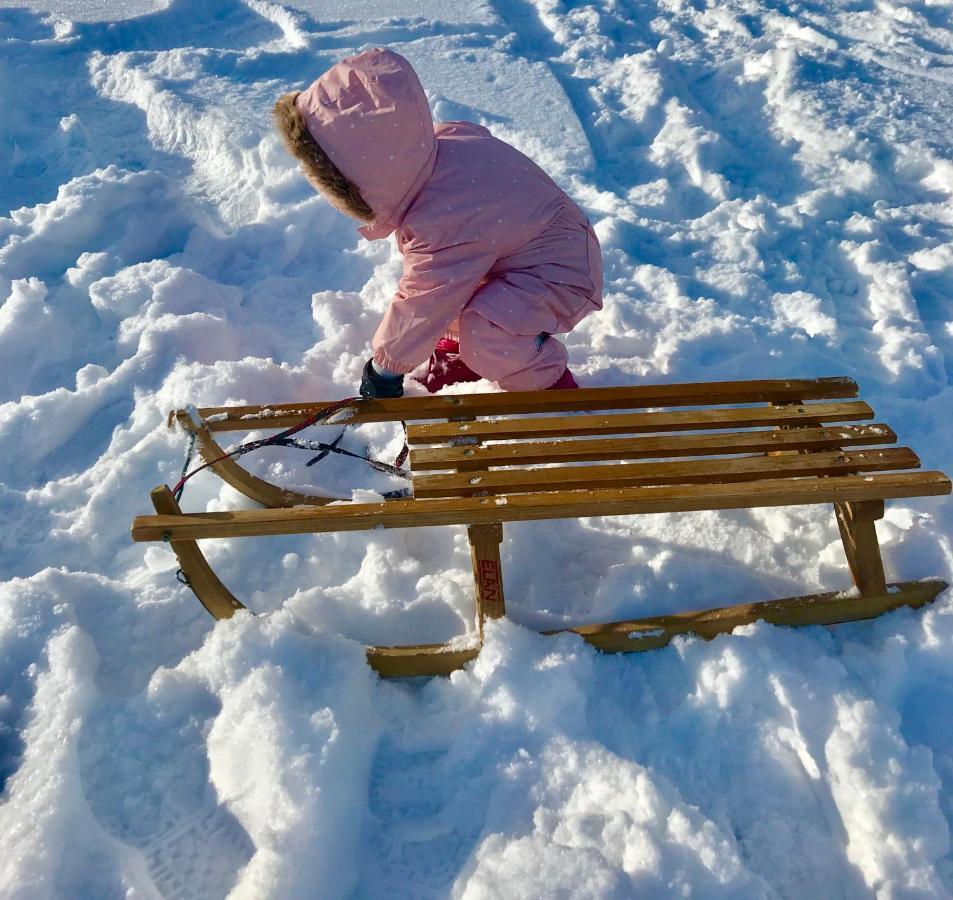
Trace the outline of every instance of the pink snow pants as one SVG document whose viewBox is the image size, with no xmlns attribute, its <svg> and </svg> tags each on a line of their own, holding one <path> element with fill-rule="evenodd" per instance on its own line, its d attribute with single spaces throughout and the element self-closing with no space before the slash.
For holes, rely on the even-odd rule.
<svg viewBox="0 0 953 900">
<path fill-rule="evenodd" d="M 540 335 L 550 335 L 554 332 L 567 332 L 587 314 L 601 308 L 601 303 L 587 299 L 563 285 L 545 285 L 535 278 L 529 281 L 503 277 L 490 280 L 478 290 L 455 324 L 459 333 L 460 357 L 473 371 L 487 379 L 496 382 L 505 391 L 542 390 L 553 385 L 567 368 L 568 353 L 564 345 L 552 335 L 540 340 Z M 500 309 L 514 306 L 540 310 L 540 316 L 527 316 L 522 324 L 518 326 L 498 324 Z M 570 318 L 553 314 L 552 308 L 565 312 L 568 305 L 576 308 Z M 550 303 L 541 302 L 540 287 L 552 294 Z M 456 337 L 453 326 L 448 336 Z"/>
</svg>

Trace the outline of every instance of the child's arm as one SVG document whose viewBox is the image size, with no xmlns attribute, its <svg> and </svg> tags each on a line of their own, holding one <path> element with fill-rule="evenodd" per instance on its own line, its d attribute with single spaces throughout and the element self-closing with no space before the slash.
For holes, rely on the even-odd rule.
<svg viewBox="0 0 953 900">
<path fill-rule="evenodd" d="M 374 359 L 380 367 L 396 373 L 408 373 L 428 358 L 435 345 L 470 300 L 486 273 L 496 260 L 496 255 L 477 242 L 465 242 L 435 249 L 418 246 L 404 246 L 404 272 L 396 293 L 379 326 L 373 340 Z"/>
</svg>

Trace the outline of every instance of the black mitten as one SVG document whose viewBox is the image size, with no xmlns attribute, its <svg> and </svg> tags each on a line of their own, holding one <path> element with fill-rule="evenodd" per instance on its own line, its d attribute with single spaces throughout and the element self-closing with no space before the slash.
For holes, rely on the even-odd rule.
<svg viewBox="0 0 953 900">
<path fill-rule="evenodd" d="M 403 375 L 387 376 L 378 373 L 373 366 L 373 360 L 369 359 L 363 370 L 360 388 L 360 395 L 365 398 L 389 399 L 403 397 Z"/>
</svg>

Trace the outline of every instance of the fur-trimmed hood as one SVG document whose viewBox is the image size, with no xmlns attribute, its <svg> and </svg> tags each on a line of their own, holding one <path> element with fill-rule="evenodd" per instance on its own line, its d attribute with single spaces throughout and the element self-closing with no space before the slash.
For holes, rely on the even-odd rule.
<svg viewBox="0 0 953 900">
<path fill-rule="evenodd" d="M 355 218 L 368 222 L 374 218 L 373 211 L 363 198 L 359 190 L 334 164 L 309 132 L 304 118 L 295 105 L 299 92 L 284 94 L 276 103 L 273 111 L 276 129 L 282 137 L 289 152 L 299 160 L 306 176 L 315 188 L 323 192 L 336 207 Z"/>
<path fill-rule="evenodd" d="M 275 123 L 290 152 L 301 161 L 307 176 L 342 210 L 368 224 L 358 230 L 369 239 L 385 237 L 399 225 L 407 209 L 433 172 L 437 151 L 434 125 L 425 93 L 409 61 L 390 50 L 376 48 L 342 60 L 301 93 L 284 95 L 275 106 Z"/>
</svg>

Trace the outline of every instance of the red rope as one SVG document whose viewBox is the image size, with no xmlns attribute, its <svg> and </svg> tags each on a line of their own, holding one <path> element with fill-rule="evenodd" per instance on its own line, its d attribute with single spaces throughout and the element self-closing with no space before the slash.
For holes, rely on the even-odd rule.
<svg viewBox="0 0 953 900">
<path fill-rule="evenodd" d="M 401 421 L 404 437 L 403 445 L 393 465 L 396 469 L 401 469 L 406 461 L 409 454 L 409 447 L 406 422 L 405 421 Z"/>
</svg>

